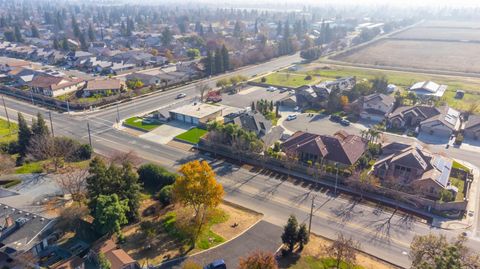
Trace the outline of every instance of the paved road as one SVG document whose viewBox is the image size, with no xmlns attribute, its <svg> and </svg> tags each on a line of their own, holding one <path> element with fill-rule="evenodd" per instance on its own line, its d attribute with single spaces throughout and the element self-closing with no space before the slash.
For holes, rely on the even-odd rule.
<svg viewBox="0 0 480 269">
<path fill-rule="evenodd" d="M 374 255 L 388 260 L 401 266 L 408 267 L 409 259 L 401 253 L 408 250 L 409 243 L 415 234 L 425 234 L 431 231 L 444 233 L 450 237 L 456 236 L 457 232 L 432 230 L 429 226 L 414 222 L 397 215 L 391 217 L 390 213 L 353 202 L 341 197 L 333 197 L 315 186 L 296 184 L 256 172 L 247 171 L 226 163 L 213 163 L 219 175 L 219 179 L 227 191 L 226 199 L 261 212 L 265 215 L 265 220 L 280 226 L 284 225 L 290 214 L 294 214 L 303 221 L 308 216 L 311 196 L 317 194 L 317 205 L 311 231 L 333 239 L 340 231 L 361 241 L 364 250 Z M 52 112 L 52 116 L 55 134 L 70 136 L 88 142 L 87 121 L 91 124 L 93 146 L 98 153 L 109 155 L 118 151 L 125 152 L 133 150 L 143 159 L 159 163 L 171 169 L 176 169 L 181 163 L 202 157 L 190 152 L 186 152 L 179 149 L 150 142 L 112 128 L 117 116 L 117 109 L 113 107 L 92 114 L 75 116 Z M 120 118 L 126 118 L 144 112 L 153 110 L 172 101 L 178 92 L 184 92 L 193 96 L 195 92 L 194 84 L 168 92 L 154 95 L 128 103 L 119 105 Z M 28 118 L 41 111 L 48 119 L 48 110 L 8 98 L 5 98 L 10 117 L 16 119 L 16 111 L 21 111 Z M 240 73 L 249 76 L 269 71 L 298 60 L 298 55 L 276 59 L 273 63 L 257 65 L 234 74 Z M 480 162 L 474 153 L 454 149 L 450 149 L 447 154 L 453 154 L 462 159 L 467 159 L 479 166 Z M 480 244 L 476 241 L 471 241 L 476 243 L 475 249 L 480 250 Z M 212 83 L 218 78 L 207 80 Z M 5 112 L 1 110 L 0 115 L 4 116 Z"/>
<path fill-rule="evenodd" d="M 187 259 L 182 259 L 162 265 L 157 269 L 180 269 L 182 265 L 186 260 L 190 260 L 200 265 L 204 266 L 215 260 L 220 259 L 224 260 L 228 268 L 236 268 L 239 262 L 239 258 L 255 251 L 260 251 L 275 252 L 281 245 L 281 236 L 283 228 L 265 221 L 261 221 L 246 232 L 238 237 L 218 247 L 193 256 Z"/>
</svg>

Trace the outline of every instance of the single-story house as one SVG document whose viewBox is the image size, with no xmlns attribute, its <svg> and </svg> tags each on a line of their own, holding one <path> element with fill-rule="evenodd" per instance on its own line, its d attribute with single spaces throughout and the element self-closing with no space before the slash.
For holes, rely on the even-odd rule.
<svg viewBox="0 0 480 269">
<path fill-rule="evenodd" d="M 104 254 L 106 259 L 108 260 L 111 266 L 110 269 L 139 269 L 141 268 L 137 261 L 135 260 L 129 255 L 123 249 L 118 247 L 116 243 L 111 239 L 107 239 L 109 240 L 97 242 L 92 248 L 95 252 Z"/>
<path fill-rule="evenodd" d="M 439 135 L 440 136 L 448 136 L 460 129 L 461 122 L 460 119 L 460 112 L 447 106 L 437 107 L 417 105 L 418 106 L 403 106 L 396 109 L 387 116 L 387 122 L 390 127 L 396 128 L 415 127 L 419 127 L 421 132 Z"/>
<path fill-rule="evenodd" d="M 157 76 L 144 73 L 135 72 L 126 76 L 127 81 L 129 80 L 133 80 L 137 79 L 141 81 L 145 86 L 155 85 L 157 86 L 164 82 Z"/>
<path fill-rule="evenodd" d="M 445 92 L 448 86 L 444 85 L 440 85 L 434 82 L 430 81 L 421 81 L 423 82 L 418 82 L 411 86 L 409 90 L 416 93 L 417 96 L 422 97 L 427 97 L 441 98 Z"/>
<path fill-rule="evenodd" d="M 470 115 L 467 120 L 464 127 L 464 134 L 465 138 L 476 139 L 480 138 L 480 116 L 474 115 Z"/>
<path fill-rule="evenodd" d="M 459 191 L 456 187 L 450 184 L 449 180 L 452 167 L 452 160 L 446 157 L 432 154 L 418 144 L 410 145 L 394 142 L 384 146 L 382 149 L 382 155 L 373 167 L 373 175 L 377 176 L 385 186 L 409 192 L 421 193 L 423 196 L 436 198 L 438 199 L 443 190 L 450 190 L 454 195 Z"/>
<path fill-rule="evenodd" d="M 297 131 L 281 145 L 282 150 L 288 155 L 296 156 L 301 161 L 306 162 L 310 161 L 314 163 L 327 161 L 327 162 L 339 164 L 343 166 L 347 166 L 355 164 L 368 148 L 368 141 L 359 136 L 349 134 L 343 131 L 339 131 L 332 136 L 328 135 L 321 135 L 299 131 Z"/>
<path fill-rule="evenodd" d="M 63 95 L 69 93 L 74 92 L 82 88 L 85 84 L 85 80 L 78 78 L 74 78 L 60 77 L 41 74 L 34 76 L 32 80 L 28 84 L 32 91 L 36 93 L 51 97 L 55 97 Z"/>
<path fill-rule="evenodd" d="M 109 92 L 116 93 L 120 93 L 123 89 L 127 89 L 126 88 L 125 82 L 119 79 L 106 78 L 106 79 L 91 80 L 87 82 L 86 86 L 83 90 L 83 95 L 86 96 L 91 96 L 97 94 L 108 95 Z"/>
<path fill-rule="evenodd" d="M 361 118 L 366 119 L 377 121 L 381 121 L 385 119 L 385 116 L 393 110 L 395 101 L 395 98 L 391 96 L 379 93 L 375 93 L 370 95 L 364 96 L 361 97 L 352 103 L 352 107 L 355 107 L 358 112 Z"/>
<path fill-rule="evenodd" d="M 420 124 L 420 131 L 425 133 L 432 134 L 439 136 L 449 136 L 455 133 L 460 129 L 461 125 L 460 112 L 450 107 L 445 106 L 438 108 L 442 113 L 432 117 L 424 120 Z"/>
<path fill-rule="evenodd" d="M 173 120 L 179 121 L 187 124 L 198 125 L 206 125 L 209 121 L 216 120 L 217 118 L 222 116 L 223 107 L 219 106 L 202 103 L 192 103 L 169 111 L 170 117 Z"/>
</svg>

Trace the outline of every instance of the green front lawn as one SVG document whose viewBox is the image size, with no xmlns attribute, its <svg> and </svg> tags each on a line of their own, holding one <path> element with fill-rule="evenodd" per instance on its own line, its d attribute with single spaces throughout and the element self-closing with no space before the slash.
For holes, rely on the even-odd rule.
<svg viewBox="0 0 480 269">
<path fill-rule="evenodd" d="M 140 117 L 131 117 L 133 118 L 126 119 L 123 123 L 124 126 L 135 128 L 148 132 L 158 127 L 163 124 L 157 122 L 151 121 L 146 120 Z"/>
<path fill-rule="evenodd" d="M 467 167 L 456 161 L 453 161 L 452 168 L 455 169 L 464 170 L 462 171 L 468 172 L 471 170 L 467 168 Z"/>
<path fill-rule="evenodd" d="M 18 125 L 15 123 L 10 122 L 10 128 L 7 121 L 3 119 L 0 119 L 0 143 L 7 143 L 13 141 L 17 139 Z"/>
<path fill-rule="evenodd" d="M 450 181 L 452 185 L 458 188 L 458 190 L 457 194 L 455 198 L 455 201 L 463 201 L 464 195 L 464 191 L 465 183 L 463 180 L 452 177 L 450 177 Z"/>
<path fill-rule="evenodd" d="M 186 142 L 191 144 L 195 144 L 199 143 L 201 137 L 203 137 L 207 132 L 208 131 L 200 128 L 193 128 L 175 137 L 175 139 Z"/>
<path fill-rule="evenodd" d="M 320 259 L 310 256 L 305 256 L 307 257 L 302 257 L 294 264 L 289 267 L 291 269 L 326 269 L 335 268 L 336 264 L 336 261 L 332 258 L 320 258 Z M 339 267 L 342 269 L 365 269 L 362 267 L 357 265 L 353 266 L 351 266 L 345 262 L 341 262 Z"/>
<path fill-rule="evenodd" d="M 44 172 L 43 165 L 44 162 L 42 161 L 38 161 L 40 162 L 34 162 L 26 163 L 21 166 L 16 168 L 15 170 L 15 174 L 29 174 L 40 173 Z"/>
<path fill-rule="evenodd" d="M 273 85 L 281 86 L 294 87 L 298 87 L 303 85 L 307 85 L 314 84 L 319 80 L 317 76 L 312 76 L 312 80 L 307 80 L 305 79 L 307 75 L 308 74 L 289 72 L 291 73 L 289 73 L 283 71 L 279 72 L 273 73 L 265 77 L 266 79 L 265 83 Z M 259 79 L 255 80 L 255 82 L 262 82 L 260 77 Z"/>
</svg>

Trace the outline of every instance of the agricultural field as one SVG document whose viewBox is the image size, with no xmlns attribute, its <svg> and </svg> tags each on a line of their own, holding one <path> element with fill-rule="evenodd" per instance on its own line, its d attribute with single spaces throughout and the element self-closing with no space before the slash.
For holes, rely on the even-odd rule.
<svg viewBox="0 0 480 269">
<path fill-rule="evenodd" d="M 463 21 L 435 20 L 429 20 L 431 21 L 426 21 L 419 25 L 421 27 L 432 27 L 453 28 L 476 28 L 480 29 L 480 22 L 476 21 L 470 21 L 472 20 L 467 21 Z"/>
<path fill-rule="evenodd" d="M 476 41 L 480 41 L 480 29 L 464 28 L 451 28 L 429 27 L 415 27 L 399 33 L 393 36 L 393 38 L 398 39 L 408 39 L 427 40 L 431 40 L 460 41 L 465 40 Z"/>
<path fill-rule="evenodd" d="M 434 70 L 471 73 L 480 73 L 480 65 L 477 64 L 480 60 L 480 44 L 471 43 L 410 40 L 394 40 L 386 39 L 374 43 L 358 50 L 334 57 L 334 59 L 351 63 L 368 65 L 370 66 L 408 68 L 424 70 Z"/>
</svg>

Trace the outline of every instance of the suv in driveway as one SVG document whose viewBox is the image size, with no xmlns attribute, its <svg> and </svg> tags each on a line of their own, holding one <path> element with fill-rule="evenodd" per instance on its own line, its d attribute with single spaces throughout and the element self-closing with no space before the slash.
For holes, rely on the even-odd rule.
<svg viewBox="0 0 480 269">
<path fill-rule="evenodd" d="M 341 117 L 337 115 L 331 115 L 330 118 L 331 121 L 336 122 L 340 122 L 342 121 L 342 117 Z"/>
<path fill-rule="evenodd" d="M 216 260 L 209 264 L 204 267 L 203 269 L 227 269 L 226 265 L 224 260 L 220 259 L 218 260 Z"/>
</svg>

